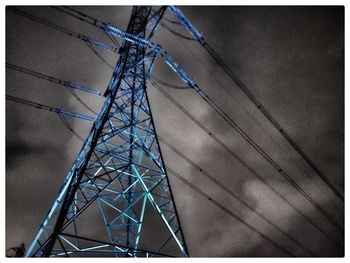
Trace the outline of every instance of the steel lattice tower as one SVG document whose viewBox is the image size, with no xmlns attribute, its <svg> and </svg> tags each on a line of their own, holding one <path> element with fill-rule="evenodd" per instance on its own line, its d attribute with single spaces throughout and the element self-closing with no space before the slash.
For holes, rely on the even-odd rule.
<svg viewBox="0 0 350 263">
<path fill-rule="evenodd" d="M 27 257 L 70 256 L 188 256 L 188 254 L 169 183 L 153 121 L 146 90 L 146 84 L 154 61 L 159 49 L 158 45 L 147 52 L 147 46 L 127 39 L 119 50 L 120 57 L 105 95 L 106 99 L 102 108 L 98 115 L 84 144 L 65 180 L 54 203 L 48 213 L 26 254 Z M 126 33 L 140 39 L 149 39 L 154 31 L 147 38 L 146 33 L 152 11 L 151 7 L 134 7 Z M 152 16 L 155 29 L 165 10 L 163 7 L 156 16 Z"/>
</svg>

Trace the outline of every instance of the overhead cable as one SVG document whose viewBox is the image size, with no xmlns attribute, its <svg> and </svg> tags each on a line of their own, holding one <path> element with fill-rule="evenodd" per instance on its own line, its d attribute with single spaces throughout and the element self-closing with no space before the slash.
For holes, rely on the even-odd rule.
<svg viewBox="0 0 350 263">
<path fill-rule="evenodd" d="M 102 96 L 102 92 L 99 91 L 91 88 L 87 87 L 81 85 L 70 81 L 62 80 L 52 76 L 37 72 L 27 68 L 23 67 L 10 63 L 6 63 L 6 67 L 13 70 L 29 75 L 57 84 L 72 88 L 83 92 L 88 93 L 95 95 Z"/>
<path fill-rule="evenodd" d="M 255 227 L 230 210 L 215 199 L 205 193 L 198 188 L 187 180 L 182 176 L 173 170 L 168 167 L 167 166 L 167 170 L 177 178 L 192 189 L 198 193 L 217 207 L 230 216 L 239 222 L 244 225 L 249 229 L 254 232 L 262 238 L 266 240 L 282 251 L 286 254 L 290 256 L 296 256 L 294 255 L 288 251 L 277 242 L 273 240 Z"/>
<path fill-rule="evenodd" d="M 64 125 L 69 131 L 81 141 L 83 142 L 85 141 L 73 128 L 69 123 L 67 119 L 65 118 L 63 114 L 59 113 L 57 113 Z"/>
<path fill-rule="evenodd" d="M 185 36 L 186 35 L 183 35 L 180 33 L 172 29 L 171 27 L 167 26 L 168 25 L 164 23 L 160 23 L 162 24 L 160 25 L 168 31 L 177 36 L 186 40 L 198 41 L 197 40 L 197 39 Z"/>
<path fill-rule="evenodd" d="M 96 119 L 93 117 L 89 116 L 73 112 L 60 108 L 48 106 L 43 104 L 38 103 L 28 100 L 20 98 L 10 95 L 6 95 L 6 99 L 12 101 L 37 108 L 37 109 L 41 109 L 69 116 L 74 118 L 90 121 L 94 122 L 93 121 Z"/>
<path fill-rule="evenodd" d="M 181 10 L 174 6 L 171 6 L 170 10 L 171 10 L 183 25 L 197 40 L 201 45 L 211 56 L 237 86 L 250 100 L 257 108 L 269 121 L 280 133 L 288 142 L 300 155 L 304 160 L 315 172 L 318 176 L 332 191 L 340 200 L 344 202 L 344 197 L 342 193 L 338 190 L 328 178 L 321 170 L 292 138 L 266 108 L 262 104 L 257 98 L 246 86 L 233 72 L 229 66 L 224 62 L 215 50 L 209 44 L 204 38 L 202 34 L 194 27 L 184 15 Z"/>
<path fill-rule="evenodd" d="M 205 93 L 195 82 L 192 84 L 184 81 L 194 89 L 197 93 L 217 114 L 235 131 L 248 143 L 252 146 L 254 150 L 258 153 L 284 178 L 300 193 L 309 201 L 312 206 L 313 206 L 326 218 L 337 228 L 342 232 L 344 230 L 342 226 L 337 222 L 307 193 L 298 183 L 273 160 L 270 155 L 261 148 L 241 127 L 229 116 L 222 110 L 220 106 Z"/>
<path fill-rule="evenodd" d="M 185 155 L 169 142 L 158 134 L 158 137 L 160 141 L 184 160 L 191 165 L 202 174 L 215 184 L 240 203 L 265 221 L 280 232 L 286 236 L 295 243 L 306 251 L 313 256 L 317 256 L 313 252 L 302 244 L 288 233 L 281 228 L 273 222 L 252 206 L 242 198 L 226 186 L 221 182 L 198 165 L 191 159 Z"/>
<path fill-rule="evenodd" d="M 317 229 L 327 237 L 331 241 L 342 250 L 342 246 L 339 244 L 312 220 L 305 215 L 283 195 L 271 184 L 266 180 L 256 171 L 251 167 L 242 159 L 235 153 L 223 142 L 212 132 L 205 127 L 200 121 L 191 114 L 172 97 L 159 85 L 155 82 L 151 80 L 150 83 L 176 106 L 199 127 L 224 149 L 236 160 L 240 163 L 252 174 L 257 178 L 265 185 L 275 194 L 280 198 L 298 213 L 302 217 L 309 223 Z"/>
<path fill-rule="evenodd" d="M 113 46 L 103 42 L 99 41 L 88 36 L 83 34 L 78 33 L 64 27 L 51 22 L 47 20 L 29 13 L 17 8 L 13 7 L 8 7 L 7 10 L 21 16 L 33 21 L 41 24 L 56 30 L 60 32 L 79 39 L 85 42 L 87 42 L 91 44 L 108 50 L 114 52 L 118 52 L 118 47 Z"/>
<path fill-rule="evenodd" d="M 191 89 L 191 87 L 187 86 L 181 86 L 175 85 L 171 83 L 169 83 L 165 81 L 161 80 L 154 75 L 151 75 L 151 79 L 152 79 L 157 82 L 166 87 L 176 89 L 182 90 L 187 89 Z"/>
</svg>

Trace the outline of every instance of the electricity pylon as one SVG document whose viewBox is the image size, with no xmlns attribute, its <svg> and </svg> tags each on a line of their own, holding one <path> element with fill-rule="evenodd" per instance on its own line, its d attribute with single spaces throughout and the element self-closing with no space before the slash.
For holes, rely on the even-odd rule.
<svg viewBox="0 0 350 263">
<path fill-rule="evenodd" d="M 123 34 L 127 38 L 120 49 L 120 56 L 105 96 L 105 102 L 94 122 L 91 130 L 63 184 L 56 199 L 27 252 L 26 257 L 71 256 L 130 256 L 134 257 L 157 256 L 188 256 L 187 250 L 173 198 L 153 121 L 146 90 L 147 77 L 149 78 L 153 63 L 160 49 L 159 45 L 147 51 L 147 45 L 142 45 L 144 38 L 150 40 L 166 8 L 160 8 L 155 14 L 151 7 L 134 7 L 127 30 L 123 33 L 114 30 L 114 34 Z M 151 32 L 146 38 L 147 27 Z"/>
</svg>

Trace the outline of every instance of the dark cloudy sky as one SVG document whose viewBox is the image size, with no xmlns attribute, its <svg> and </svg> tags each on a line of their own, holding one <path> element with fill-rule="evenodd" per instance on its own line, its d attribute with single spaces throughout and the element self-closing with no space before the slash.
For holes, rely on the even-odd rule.
<svg viewBox="0 0 350 263">
<path fill-rule="evenodd" d="M 182 9 L 224 60 L 339 190 L 343 192 L 344 172 L 344 7 L 197 7 L 187 6 Z M 82 143 L 67 130 L 55 114 L 6 101 L 6 248 L 23 243 L 30 243 L 48 210 Z M 268 188 L 189 119 L 157 90 L 149 84 L 148 91 L 157 132 L 204 169 L 315 254 L 321 256 L 340 256 L 344 253 Z M 339 224 L 343 225 L 344 206 L 243 94 L 226 76 L 198 43 L 179 39 L 160 27 L 153 41 L 161 44 L 216 102 L 314 198 Z M 27 68 L 104 91 L 112 74 L 110 68 L 95 56 L 83 42 L 57 32 L 12 13 L 6 11 L 6 61 Z M 283 252 L 216 207 L 173 176 L 169 176 L 190 256 L 286 256 Z M 337 242 L 342 243 L 345 236 L 317 211 L 236 133 L 191 90 L 170 90 L 166 90 L 221 140 L 271 184 L 286 198 Z M 165 164 L 297 256 L 308 256 L 307 252 L 239 203 L 161 143 Z M 7 69 L 6 74 L 6 94 L 90 115 L 67 91 L 57 86 Z M 98 30 L 64 15 L 49 7 L 21 7 L 22 9 L 98 39 L 107 41 L 104 35 Z M 131 7 L 76 7 L 86 13 L 125 29 L 131 13 Z M 154 74 L 160 79 L 182 86 L 181 81 L 159 59 Z M 75 130 L 85 137 L 92 124 L 77 120 L 70 120 Z M 97 111 L 102 101 L 83 93 L 81 97 Z M 101 52 L 110 63 L 115 64 L 118 58 L 113 54 Z M 185 34 L 184 30 L 173 25 L 174 29 Z"/>
</svg>

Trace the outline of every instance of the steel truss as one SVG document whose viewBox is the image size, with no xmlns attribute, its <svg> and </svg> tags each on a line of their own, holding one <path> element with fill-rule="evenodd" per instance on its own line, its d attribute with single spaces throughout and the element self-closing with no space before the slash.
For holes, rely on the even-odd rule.
<svg viewBox="0 0 350 263">
<path fill-rule="evenodd" d="M 187 250 L 177 213 L 157 137 L 146 91 L 146 83 L 159 50 L 157 46 L 151 49 L 126 39 L 119 52 L 120 56 L 108 88 L 105 93 L 106 99 L 80 152 L 66 178 L 53 204 L 26 254 L 27 257 L 74 256 L 143 257 L 164 256 L 188 256 Z M 151 31 L 148 38 L 152 36 L 166 8 L 160 8 L 156 14 L 151 17 L 151 7 L 134 7 L 127 31 L 132 36 L 136 36 L 141 39 L 146 39 L 146 31 Z"/>
</svg>

